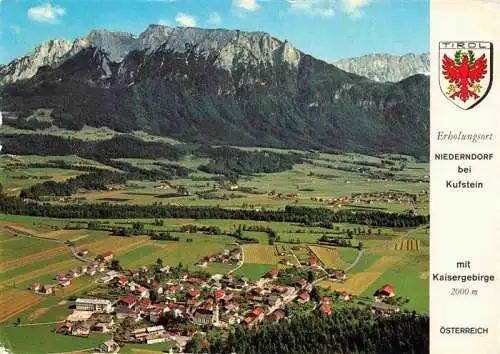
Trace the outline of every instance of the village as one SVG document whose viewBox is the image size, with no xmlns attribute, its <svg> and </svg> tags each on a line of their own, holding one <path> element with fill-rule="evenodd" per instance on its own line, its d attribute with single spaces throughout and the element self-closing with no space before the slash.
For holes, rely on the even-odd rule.
<svg viewBox="0 0 500 354">
<path fill-rule="evenodd" d="M 350 196 L 330 197 L 311 197 L 311 200 L 326 204 L 336 208 L 342 208 L 349 205 L 356 204 L 364 204 L 371 205 L 375 203 L 403 204 L 407 204 L 412 208 L 419 199 L 423 198 L 428 194 L 425 190 L 420 193 L 416 194 L 407 193 L 385 192 L 359 193 L 354 193 Z"/>
<path fill-rule="evenodd" d="M 362 299 L 345 291 L 326 291 L 315 284 L 326 277 L 337 282 L 344 282 L 348 276 L 341 270 L 325 270 L 313 256 L 287 268 L 273 269 L 255 281 L 229 274 L 210 274 L 202 270 L 190 271 L 181 264 L 177 266 L 164 266 L 160 258 L 155 265 L 149 267 L 143 266 L 135 270 L 123 270 L 111 250 L 98 255 L 88 264 L 54 276 L 55 284 L 32 284 L 31 291 L 41 295 L 54 295 L 57 288 L 69 286 L 74 279 L 81 276 L 90 276 L 96 284 L 95 288 L 73 299 L 74 305 L 70 306 L 71 312 L 56 330 L 56 334 L 83 337 L 89 337 L 94 333 L 108 333 L 112 338 L 95 348 L 96 352 L 116 353 L 126 344 L 150 344 L 166 342 L 174 342 L 181 353 L 190 339 L 198 333 L 203 335 L 208 330 L 214 328 L 224 331 L 234 326 L 241 325 L 247 330 L 257 329 L 265 321 L 274 323 L 293 317 L 295 311 L 309 311 L 325 316 L 330 316 L 336 307 L 363 305 L 368 310 L 387 317 L 401 310 L 393 300 L 395 293 L 392 285 L 386 284 L 375 293 L 373 299 Z M 240 247 L 217 254 L 208 255 L 195 264 L 197 269 L 203 268 L 210 262 L 228 262 L 237 263 L 242 261 Z M 88 250 L 80 250 L 77 254 L 84 257 Z M 282 264 L 288 263 L 284 257 Z"/>
</svg>

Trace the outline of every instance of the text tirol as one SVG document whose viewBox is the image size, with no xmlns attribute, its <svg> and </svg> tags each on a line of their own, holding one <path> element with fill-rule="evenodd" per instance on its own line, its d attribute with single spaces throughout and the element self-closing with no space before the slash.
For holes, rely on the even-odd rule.
<svg viewBox="0 0 500 354">
<path fill-rule="evenodd" d="M 492 44 L 488 42 L 470 41 L 443 41 L 445 42 L 440 42 L 440 48 L 443 49 L 489 49 L 491 45 Z"/>
</svg>

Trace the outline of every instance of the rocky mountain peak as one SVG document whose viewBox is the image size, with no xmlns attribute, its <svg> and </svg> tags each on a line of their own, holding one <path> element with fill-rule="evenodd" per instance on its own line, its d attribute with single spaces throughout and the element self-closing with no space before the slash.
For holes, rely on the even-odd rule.
<svg viewBox="0 0 500 354">
<path fill-rule="evenodd" d="M 54 39 L 42 43 L 31 52 L 24 56 L 16 59 L 8 65 L 3 66 L 0 70 L 0 84 L 7 82 L 12 82 L 32 77 L 40 67 L 48 65 L 50 66 L 60 61 L 72 47 L 72 43 L 70 41 L 63 39 Z"/>
<path fill-rule="evenodd" d="M 95 47 L 104 50 L 108 54 L 110 61 L 119 62 L 132 50 L 136 49 L 137 43 L 137 38 L 130 33 L 122 32 L 111 32 L 107 30 L 92 30 L 85 38 Z"/>
<path fill-rule="evenodd" d="M 334 65 L 346 71 L 360 75 L 379 82 L 397 82 L 416 74 L 424 74 L 428 75 L 430 71 L 430 61 L 428 53 L 418 54 L 410 53 L 400 56 L 396 56 L 388 54 L 369 54 L 359 57 L 344 59 L 334 62 Z"/>
<path fill-rule="evenodd" d="M 273 65 L 277 62 L 283 62 L 293 67 L 297 66 L 302 54 L 287 41 L 283 42 L 264 32 L 243 32 L 238 30 L 220 29 L 206 29 L 191 27 L 175 27 L 153 24 L 138 36 L 125 32 L 116 32 L 100 29 L 90 31 L 88 35 L 76 39 L 73 43 L 66 40 L 53 40 L 46 42 L 24 57 L 13 61 L 4 67 L 0 68 L 0 86 L 9 83 L 34 76 L 40 67 L 46 65 L 55 68 L 84 49 L 94 47 L 106 53 L 108 62 L 121 63 L 130 52 L 136 50 L 150 54 L 160 49 L 183 53 L 186 49 L 186 44 L 196 45 L 196 50 L 208 53 L 217 52 L 217 65 L 221 68 L 231 71 L 235 62 L 254 66 L 262 64 Z"/>
</svg>

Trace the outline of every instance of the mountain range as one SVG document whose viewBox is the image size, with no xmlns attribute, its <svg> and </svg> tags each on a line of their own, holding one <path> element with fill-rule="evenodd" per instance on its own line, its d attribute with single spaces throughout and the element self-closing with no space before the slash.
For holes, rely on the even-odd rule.
<svg viewBox="0 0 500 354">
<path fill-rule="evenodd" d="M 187 28 L 152 25 L 138 36 L 123 32 L 96 30 L 74 41 L 52 40 L 42 44 L 31 53 L 0 68 L 0 92 L 2 111 L 8 112 L 10 122 L 26 122 L 33 111 L 40 108 L 52 108 L 52 124 L 69 129 L 79 129 L 86 125 L 99 127 L 104 126 L 120 131 L 143 130 L 154 134 L 170 136 L 187 142 L 311 149 L 334 149 L 363 152 L 395 152 L 424 157 L 428 156 L 429 102 L 429 79 L 424 75 L 414 75 L 393 83 L 380 83 L 346 71 L 300 51 L 287 41 L 283 41 L 263 32 L 245 32 L 236 30 Z"/>
<path fill-rule="evenodd" d="M 412 75 L 420 74 L 429 75 L 430 71 L 430 64 L 429 53 L 417 54 L 410 53 L 401 56 L 397 56 L 388 54 L 369 54 L 359 57 L 339 60 L 332 63 L 334 65 L 346 71 L 366 77 L 379 82 L 398 82 Z"/>
</svg>

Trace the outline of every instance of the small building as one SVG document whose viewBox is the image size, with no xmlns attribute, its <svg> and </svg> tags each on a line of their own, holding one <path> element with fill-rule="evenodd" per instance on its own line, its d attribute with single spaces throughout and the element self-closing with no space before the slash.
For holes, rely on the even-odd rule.
<svg viewBox="0 0 500 354">
<path fill-rule="evenodd" d="M 264 292 L 265 291 L 261 288 L 259 287 L 255 287 L 251 289 L 251 293 L 255 295 L 262 295 Z"/>
<path fill-rule="evenodd" d="M 39 289 L 39 293 L 47 295 L 51 295 L 55 293 L 54 292 L 55 285 L 44 285 Z"/>
<path fill-rule="evenodd" d="M 96 347 L 96 351 L 102 353 L 118 353 L 120 349 L 120 346 L 113 340 L 109 340 L 105 342 Z"/>
<path fill-rule="evenodd" d="M 90 324 L 84 323 L 79 323 L 75 325 L 74 325 L 71 330 L 71 335 L 76 336 L 84 337 L 88 337 L 90 333 Z"/>
<path fill-rule="evenodd" d="M 346 275 L 344 271 L 342 270 L 336 270 L 330 277 L 331 279 L 335 281 L 342 281 L 346 280 Z"/>
<path fill-rule="evenodd" d="M 241 250 L 238 248 L 234 248 L 236 249 L 231 250 L 230 255 L 232 259 L 236 260 L 240 260 L 241 258 Z"/>
<path fill-rule="evenodd" d="M 37 292 L 40 290 L 41 286 L 39 283 L 35 283 L 31 285 L 31 290 Z"/>
<path fill-rule="evenodd" d="M 400 311 L 398 307 L 397 306 L 393 306 L 385 303 L 380 302 L 378 303 L 373 303 L 371 307 L 371 311 L 376 314 L 387 316 L 389 316 L 399 312 Z"/>
<path fill-rule="evenodd" d="M 136 298 L 135 297 L 131 295 L 129 295 L 122 297 L 119 301 L 120 308 L 121 307 L 125 307 L 131 309 L 137 302 Z"/>
<path fill-rule="evenodd" d="M 142 298 L 148 298 L 149 296 L 149 290 L 147 288 L 140 286 L 136 291 L 137 294 Z"/>
<path fill-rule="evenodd" d="M 224 290 L 222 289 L 220 289 L 215 292 L 215 298 L 218 299 L 224 298 L 226 294 Z"/>
<path fill-rule="evenodd" d="M 193 317 L 194 322 L 202 324 L 211 324 L 213 319 L 213 311 L 211 310 L 199 308 L 194 312 Z"/>
<path fill-rule="evenodd" d="M 70 322 L 64 322 L 63 324 L 58 327 L 57 326 L 56 332 L 57 334 L 61 334 L 66 335 L 70 333 L 71 333 L 72 325 L 72 323 Z"/>
<path fill-rule="evenodd" d="M 375 296 L 384 297 L 394 297 L 395 295 L 394 289 L 392 285 L 388 284 L 386 284 L 376 291 Z"/>
<path fill-rule="evenodd" d="M 77 298 L 76 303 L 76 310 L 81 311 L 85 311 L 100 312 L 109 313 L 113 310 L 111 301 L 106 299 L 100 299 L 96 298 L 92 299 L 82 298 Z"/>
<path fill-rule="evenodd" d="M 108 251 L 101 254 L 96 257 L 96 260 L 101 262 L 106 261 L 111 261 L 113 258 L 113 253 L 110 251 Z"/>
<path fill-rule="evenodd" d="M 267 273 L 267 277 L 270 279 L 275 279 L 277 278 L 279 274 L 279 270 L 277 269 L 273 269 Z"/>
<path fill-rule="evenodd" d="M 139 301 L 139 306 L 145 309 L 149 308 L 151 305 L 151 300 L 146 298 L 144 298 Z"/>
<path fill-rule="evenodd" d="M 347 291 L 343 291 L 338 294 L 340 300 L 348 301 L 350 298 L 350 297 Z"/>
<path fill-rule="evenodd" d="M 65 287 L 69 286 L 71 285 L 71 281 L 68 279 L 64 280 L 60 280 L 58 283 L 60 286 Z"/>
<path fill-rule="evenodd" d="M 310 296 L 308 292 L 306 291 L 304 291 L 299 294 L 298 301 L 300 303 L 305 303 L 309 301 L 310 300 Z"/>
<path fill-rule="evenodd" d="M 262 309 L 263 308 L 258 307 L 256 308 L 255 308 L 250 312 L 243 318 L 242 322 L 245 323 L 246 327 L 250 329 L 253 328 L 264 319 L 264 313 Z"/>
<path fill-rule="evenodd" d="M 115 323 L 113 318 L 114 317 L 110 316 L 105 318 L 101 318 L 96 322 L 92 328 L 92 330 L 97 331 L 95 332 L 106 333 L 111 332 Z"/>
</svg>

